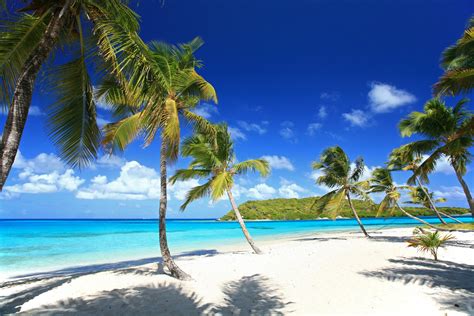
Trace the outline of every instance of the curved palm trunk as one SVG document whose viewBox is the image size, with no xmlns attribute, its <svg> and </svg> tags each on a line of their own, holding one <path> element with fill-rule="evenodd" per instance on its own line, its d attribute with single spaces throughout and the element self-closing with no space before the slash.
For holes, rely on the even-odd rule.
<svg viewBox="0 0 474 316">
<path fill-rule="evenodd" d="M 471 213 L 472 216 L 474 216 L 474 200 L 472 196 L 468 186 L 464 180 L 462 175 L 454 168 L 456 173 L 457 178 L 461 185 L 466 196 Z"/>
<path fill-rule="evenodd" d="M 397 201 L 396 204 L 396 205 L 399 210 L 404 214 L 409 217 L 422 223 L 432 228 L 437 230 L 441 230 L 446 231 L 446 229 L 443 229 L 435 226 L 413 215 L 408 212 L 401 207 Z"/>
<path fill-rule="evenodd" d="M 438 210 L 439 213 L 445 217 L 446 217 L 458 223 L 463 223 L 463 222 L 453 217 L 448 214 Z"/>
<path fill-rule="evenodd" d="M 442 218 L 440 214 L 430 196 L 419 179 L 415 174 L 415 178 L 418 184 L 427 197 L 432 209 L 435 213 L 438 218 L 443 224 L 447 224 Z"/>
<path fill-rule="evenodd" d="M 347 198 L 352 211 L 353 211 L 354 216 L 356 219 L 362 231 L 366 237 L 370 238 L 370 236 L 365 229 L 365 228 L 362 223 L 354 207 L 351 199 L 349 194 L 346 194 L 346 196 Z"/>
<path fill-rule="evenodd" d="M 65 21 L 64 15 L 69 6 L 70 1 L 66 1 L 62 9 L 54 12 L 43 36 L 38 45 L 32 52 L 25 62 L 16 83 L 12 103 L 9 108 L 7 117 L 3 131 L 3 134 L 0 146 L 0 191 L 2 190 L 14 162 L 18 149 L 27 118 L 32 98 L 34 83 L 42 65 L 48 57 L 55 45 Z"/>
<path fill-rule="evenodd" d="M 244 235 L 250 245 L 256 254 L 261 254 L 263 253 L 255 244 L 246 227 L 243 219 L 240 213 L 236 204 L 233 196 L 231 190 L 227 190 L 227 193 L 232 207 L 235 213 L 237 219 L 240 225 Z"/>
<path fill-rule="evenodd" d="M 160 195 L 159 218 L 159 239 L 162 258 L 164 264 L 168 269 L 171 275 L 176 278 L 182 280 L 188 280 L 192 278 L 186 273 L 179 268 L 172 258 L 168 247 L 166 231 L 166 222 L 167 200 L 167 170 L 166 147 L 166 143 L 162 140 L 160 152 Z"/>
</svg>

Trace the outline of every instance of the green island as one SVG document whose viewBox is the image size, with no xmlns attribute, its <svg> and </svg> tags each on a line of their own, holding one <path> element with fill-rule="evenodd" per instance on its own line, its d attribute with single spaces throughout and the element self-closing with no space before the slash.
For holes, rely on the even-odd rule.
<svg viewBox="0 0 474 316">
<path fill-rule="evenodd" d="M 283 198 L 263 200 L 256 200 L 248 201 L 239 205 L 239 209 L 243 217 L 247 220 L 307 220 L 330 217 L 327 211 L 318 209 L 317 203 L 313 208 L 312 206 L 319 197 L 310 197 L 306 198 L 293 198 L 287 199 Z M 370 203 L 359 200 L 353 200 L 354 206 L 358 213 L 359 217 L 375 217 L 377 212 L 378 206 L 377 204 L 371 206 Z M 432 211 L 423 207 L 404 207 L 405 210 L 416 216 L 427 216 L 434 215 Z M 464 214 L 469 212 L 468 208 L 452 207 L 447 206 L 445 207 L 436 207 L 441 211 L 448 214 Z M 338 214 L 342 217 L 354 217 L 347 201 L 342 204 L 342 208 Z M 223 221 L 230 221 L 236 219 L 233 211 L 230 211 L 219 219 Z M 394 209 L 390 212 L 386 212 L 384 216 L 405 216 L 401 211 Z"/>
</svg>

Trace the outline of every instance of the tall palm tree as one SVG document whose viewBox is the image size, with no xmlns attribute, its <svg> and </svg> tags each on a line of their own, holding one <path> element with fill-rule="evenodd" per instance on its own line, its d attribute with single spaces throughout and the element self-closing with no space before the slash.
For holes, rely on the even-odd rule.
<svg viewBox="0 0 474 316">
<path fill-rule="evenodd" d="M 418 168 L 422 161 L 421 155 L 412 152 L 405 145 L 395 149 L 390 153 L 389 160 L 387 164 L 389 169 L 393 171 L 394 170 L 412 171 L 413 175 L 407 179 L 407 185 L 416 185 L 426 192 L 424 192 L 428 201 L 427 208 L 432 210 L 438 218 L 443 224 L 447 224 L 443 219 L 440 212 L 437 208 L 431 197 L 423 184 L 429 182 L 429 178 L 426 174 L 422 174 L 418 175 L 416 172 Z"/>
<path fill-rule="evenodd" d="M 351 194 L 359 197 L 367 201 L 371 201 L 366 192 L 370 186 L 369 180 L 361 180 L 365 167 L 364 161 L 361 157 L 356 159 L 355 166 L 351 171 L 351 163 L 347 155 L 342 148 L 336 146 L 325 149 L 321 155 L 319 161 L 313 162 L 312 168 L 316 170 L 321 170 L 323 174 L 315 181 L 319 184 L 323 184 L 333 189 L 314 203 L 322 203 L 320 210 L 325 208 L 329 210 L 331 217 L 335 218 L 345 198 L 347 198 L 350 207 L 362 231 L 366 237 L 370 237 L 363 225 L 352 203 Z"/>
<path fill-rule="evenodd" d="M 139 28 L 137 15 L 126 5 L 126 0 L 30 0 L 25 7 L 20 8 L 18 3 L 12 6 L 19 9 L 17 14 L 6 14 L 7 20 L 0 35 L 0 103 L 4 106 L 0 110 L 8 112 L 0 145 L 0 192 L 3 187 L 15 159 L 28 115 L 34 88 L 40 70 L 48 70 L 47 80 L 49 84 L 48 89 L 56 94 L 56 102 L 52 105 L 49 115 L 49 124 L 51 136 L 58 147 L 61 155 L 70 165 L 82 167 L 96 157 L 100 142 L 100 131 L 96 122 L 96 110 L 89 64 L 93 63 L 99 66 L 98 74 L 108 71 L 118 73 L 125 65 L 118 65 L 118 56 L 126 56 L 125 52 L 140 46 L 141 42 L 137 34 Z M 67 62 L 60 65 L 52 59 L 56 53 L 69 57 Z M 114 36 L 121 36 L 121 45 L 113 45 L 110 39 Z"/>
<path fill-rule="evenodd" d="M 193 159 L 188 168 L 177 170 L 174 176 L 169 179 L 171 183 L 195 178 L 200 179 L 206 179 L 205 183 L 192 189 L 187 193 L 185 202 L 181 205 L 181 210 L 185 210 L 189 203 L 205 196 L 211 196 L 213 201 L 217 201 L 226 193 L 245 237 L 256 254 L 262 253 L 260 249 L 256 246 L 246 227 L 233 196 L 232 191 L 234 180 L 234 176 L 244 174 L 250 171 L 258 171 L 262 176 L 266 176 L 270 171 L 269 163 L 263 159 L 254 159 L 236 163 L 232 139 L 226 125 L 217 125 L 215 139 L 210 138 L 208 134 L 197 134 L 185 140 L 182 146 L 182 155 L 186 157 L 192 157 Z"/>
<path fill-rule="evenodd" d="M 200 62 L 194 57 L 194 53 L 203 43 L 201 39 L 197 38 L 189 43 L 175 46 L 154 42 L 150 43 L 147 55 L 151 56 L 153 63 L 146 64 L 148 68 L 138 67 L 130 67 L 131 73 L 126 77 L 131 79 L 133 83 L 137 82 L 141 84 L 141 88 L 130 95 L 121 87 L 121 82 L 105 81 L 98 94 L 114 107 L 116 114 L 125 117 L 114 123 L 106 125 L 104 131 L 105 135 L 103 142 L 114 150 L 122 150 L 136 138 L 143 137 L 146 146 L 153 142 L 158 132 L 161 140 L 160 155 L 160 178 L 161 182 L 159 216 L 159 235 L 162 258 L 171 275 L 179 279 L 190 279 L 189 275 L 180 269 L 173 260 L 167 243 L 166 226 L 167 196 L 167 165 L 176 161 L 178 157 L 182 120 L 193 125 L 197 130 L 201 130 L 212 134 L 213 127 L 203 118 L 191 111 L 201 100 L 212 100 L 217 104 L 217 97 L 213 86 L 197 73 L 196 68 L 201 66 Z"/>
<path fill-rule="evenodd" d="M 370 192 L 373 193 L 377 193 L 381 192 L 385 194 L 385 196 L 379 205 L 377 216 L 379 216 L 383 213 L 395 207 L 399 209 L 402 213 L 409 217 L 422 223 L 433 228 L 437 229 L 438 228 L 421 219 L 411 214 L 404 209 L 400 206 L 399 202 L 401 195 L 400 190 L 410 189 L 411 187 L 406 185 L 404 186 L 400 186 L 396 185 L 392 178 L 391 171 L 386 168 L 376 168 L 372 174 Z"/>
<path fill-rule="evenodd" d="M 445 94 L 456 95 L 462 93 L 469 93 L 474 87 L 474 15 L 470 20 L 468 26 L 463 35 L 455 44 L 447 48 L 443 53 L 442 62 L 442 67 L 446 70 L 434 87 L 434 90 L 437 95 L 441 95 Z"/>
<path fill-rule="evenodd" d="M 424 137 L 426 139 L 413 142 L 409 144 L 405 145 L 407 151 L 422 154 L 429 154 L 428 158 L 423 161 L 414 173 L 427 175 L 435 169 L 438 160 L 444 156 L 448 158 L 464 191 L 469 206 L 472 214 L 474 217 L 474 200 L 468 186 L 463 178 L 467 170 L 466 166 L 472 161 L 472 155 L 469 150 L 474 144 L 473 133 L 472 128 L 473 114 L 465 108 L 466 99 L 461 100 L 453 107 L 448 107 L 445 103 L 438 99 L 432 99 L 425 104 L 424 108 L 424 112 L 413 112 L 406 118 L 400 122 L 399 127 L 402 137 L 406 137 L 416 134 Z"/>
</svg>

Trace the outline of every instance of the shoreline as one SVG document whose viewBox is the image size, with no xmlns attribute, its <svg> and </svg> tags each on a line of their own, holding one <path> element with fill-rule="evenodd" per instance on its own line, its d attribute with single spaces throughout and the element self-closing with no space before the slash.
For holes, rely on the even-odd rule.
<svg viewBox="0 0 474 316">
<path fill-rule="evenodd" d="M 166 314 L 197 315 L 219 313 L 226 315 L 235 312 L 235 308 L 250 310 L 255 314 L 285 314 L 304 315 L 308 314 L 331 315 L 399 315 L 403 314 L 438 315 L 469 315 L 474 291 L 474 232 L 452 232 L 457 238 L 440 251 L 440 261 L 436 261 L 406 246 L 406 240 L 411 236 L 412 228 L 393 227 L 375 231 L 368 229 L 373 238 L 366 239 L 357 231 L 305 233 L 284 238 L 260 241 L 259 245 L 265 253 L 261 255 L 252 254 L 248 246 L 221 247 L 215 251 L 203 251 L 176 258 L 176 263 L 193 277 L 192 281 L 179 281 L 162 273 L 155 262 L 139 262 L 125 266 L 115 266 L 101 271 L 54 275 L 48 277 L 26 278 L 2 284 L 0 314 L 14 311 L 29 314 L 51 313 L 56 314 L 76 313 L 81 315 L 152 314 L 159 310 Z"/>
<path fill-rule="evenodd" d="M 134 263 L 141 263 L 158 262 L 161 258 L 158 243 L 153 251 L 158 255 L 152 256 L 145 252 L 132 254 L 124 252 L 120 254 L 114 254 L 111 258 L 94 260 L 90 259 L 86 262 L 75 265 L 66 263 L 42 268 L 38 268 L 23 270 L 19 270 L 14 272 L 6 271 L 0 273 L 0 284 L 10 281 L 24 279 L 29 277 L 59 275 L 64 272 L 69 273 L 100 272 L 112 268 L 129 266 Z M 178 257 L 189 255 L 211 248 L 212 251 L 223 252 L 231 252 L 237 249 L 244 251 L 250 249 L 242 235 L 237 238 L 226 239 L 225 241 L 219 240 L 207 241 L 206 243 L 198 245 L 181 245 L 171 249 L 173 256 Z M 289 240 L 293 238 L 304 237 L 308 235 L 321 234 L 341 233 L 350 232 L 355 233 L 359 232 L 359 226 L 339 226 L 335 227 L 318 228 L 318 229 L 307 231 L 292 231 L 267 235 L 262 235 L 255 238 L 257 244 L 265 244 L 268 242 Z M 376 231 L 390 229 L 395 229 L 413 227 L 420 225 L 420 223 L 388 223 L 383 224 L 379 223 L 373 224 L 363 223 L 369 230 Z M 289 222 L 286 221 L 248 220 L 245 222 Z M 389 221 L 395 219 L 399 219 L 399 217 L 389 217 L 387 218 L 376 218 L 376 219 Z M 310 222 L 316 220 L 294 220 L 293 222 Z M 326 219 L 320 219 L 332 222 L 336 220 Z M 435 218 L 433 215 L 428 218 Z"/>
</svg>

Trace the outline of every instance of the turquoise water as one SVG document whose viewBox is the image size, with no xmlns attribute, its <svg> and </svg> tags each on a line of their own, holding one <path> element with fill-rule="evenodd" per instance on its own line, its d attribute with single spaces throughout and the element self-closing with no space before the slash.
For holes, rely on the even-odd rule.
<svg viewBox="0 0 474 316">
<path fill-rule="evenodd" d="M 146 258 L 159 257 L 159 249 L 156 220 L 0 220 L 0 275 L 4 277 L 39 271 L 46 271 L 68 267 Z M 168 220 L 168 239 L 173 253 L 197 250 L 211 250 L 220 245 L 245 242 L 239 225 L 234 222 L 219 222 L 212 220 Z M 323 231 L 350 230 L 359 230 L 356 221 L 352 219 L 340 219 L 336 220 L 288 221 L 261 221 L 247 222 L 247 226 L 254 239 L 258 240 Z M 385 227 L 410 226 L 419 223 L 408 218 L 369 218 L 362 220 L 369 230 Z M 465 222 L 473 222 L 472 216 L 458 217 Z M 424 217 L 428 222 L 437 223 L 437 219 L 433 217 Z"/>
</svg>

